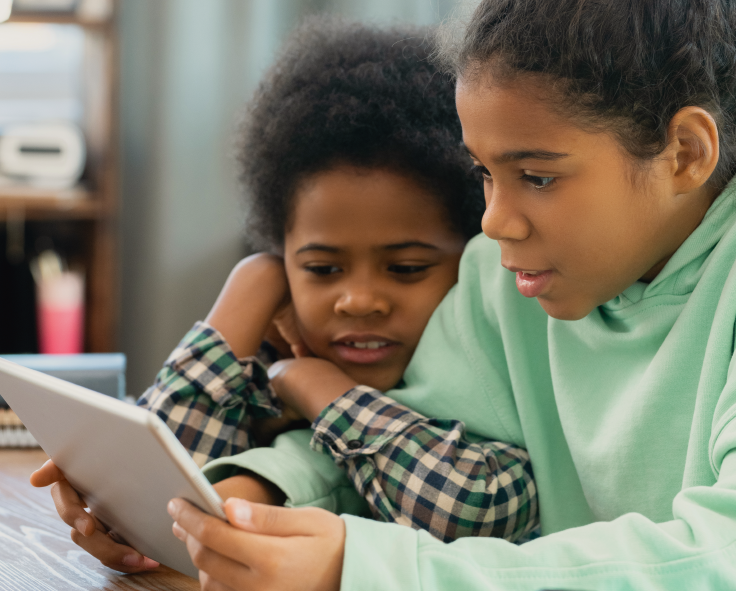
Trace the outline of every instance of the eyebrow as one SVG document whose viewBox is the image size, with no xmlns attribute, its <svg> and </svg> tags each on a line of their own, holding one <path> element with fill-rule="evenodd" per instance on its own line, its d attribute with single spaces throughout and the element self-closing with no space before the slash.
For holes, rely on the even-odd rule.
<svg viewBox="0 0 736 591">
<path fill-rule="evenodd" d="M 433 250 L 440 250 L 437 246 L 427 243 L 419 241 L 408 241 L 406 242 L 386 245 L 379 247 L 385 250 L 396 251 L 411 248 L 423 248 Z M 296 254 L 313 251 L 325 252 L 334 254 L 342 252 L 344 249 L 338 247 L 317 243 L 309 243 L 297 249 Z"/>
<path fill-rule="evenodd" d="M 437 246 L 419 241 L 410 241 L 402 243 L 395 244 L 391 244 L 383 246 L 384 249 L 393 251 L 411 248 L 422 248 L 434 250 L 440 250 Z"/>
<path fill-rule="evenodd" d="M 548 161 L 556 161 L 570 156 L 570 154 L 553 152 L 545 150 L 519 150 L 507 152 L 493 159 L 496 164 L 502 164 L 530 159 Z M 468 153 L 472 158 L 479 160 L 470 150 L 465 146 Z"/>
</svg>

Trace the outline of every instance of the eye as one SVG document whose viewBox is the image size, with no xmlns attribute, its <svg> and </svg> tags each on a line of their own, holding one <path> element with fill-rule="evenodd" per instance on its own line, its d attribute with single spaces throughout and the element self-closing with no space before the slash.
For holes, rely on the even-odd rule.
<svg viewBox="0 0 736 591">
<path fill-rule="evenodd" d="M 492 177 L 490 173 L 487 168 L 479 164 L 474 164 L 472 170 L 475 174 L 479 174 L 486 181 L 491 181 Z"/>
<path fill-rule="evenodd" d="M 546 189 L 554 183 L 556 177 L 546 177 L 524 174 L 521 178 L 526 181 L 530 183 L 535 189 L 540 190 Z"/>
<path fill-rule="evenodd" d="M 420 265 L 410 265 L 394 264 L 388 266 L 388 272 L 395 273 L 404 275 L 420 273 L 425 271 L 433 265 L 428 264 Z"/>
<path fill-rule="evenodd" d="M 341 268 L 333 265 L 309 265 L 304 267 L 305 271 L 312 273 L 318 276 L 327 276 L 335 274 L 341 272 Z"/>
</svg>

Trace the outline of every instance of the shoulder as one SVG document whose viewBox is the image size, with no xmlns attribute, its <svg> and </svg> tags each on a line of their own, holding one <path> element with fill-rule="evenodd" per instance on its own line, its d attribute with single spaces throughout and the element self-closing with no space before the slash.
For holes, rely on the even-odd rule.
<svg viewBox="0 0 736 591">
<path fill-rule="evenodd" d="M 461 285 L 470 283 L 476 285 L 496 280 L 504 274 L 510 273 L 501 266 L 501 251 L 498 243 L 483 234 L 479 234 L 470 240 L 467 244 L 461 260 L 458 280 Z"/>
<path fill-rule="evenodd" d="M 548 317 L 536 300 L 523 297 L 517 289 L 515 274 L 502 266 L 502 255 L 498 242 L 480 234 L 469 241 L 461 261 L 458 283 L 455 298 L 458 303 L 462 302 L 461 307 L 466 308 L 471 322 L 476 325 L 480 314 L 491 319 L 502 316 L 512 323 L 516 316 L 520 314 L 525 318 L 546 325 Z M 495 320 L 491 320 L 492 324 L 496 324 Z"/>
</svg>

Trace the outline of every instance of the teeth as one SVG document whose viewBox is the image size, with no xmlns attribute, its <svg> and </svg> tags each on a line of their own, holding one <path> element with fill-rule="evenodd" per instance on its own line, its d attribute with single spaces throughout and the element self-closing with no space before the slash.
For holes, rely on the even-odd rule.
<svg viewBox="0 0 736 591">
<path fill-rule="evenodd" d="M 350 346 L 360 349 L 376 349 L 386 345 L 389 343 L 376 341 L 370 342 L 352 342 L 346 343 Z"/>
<path fill-rule="evenodd" d="M 523 271 L 524 274 L 529 275 L 535 276 L 540 272 L 536 271 Z"/>
</svg>

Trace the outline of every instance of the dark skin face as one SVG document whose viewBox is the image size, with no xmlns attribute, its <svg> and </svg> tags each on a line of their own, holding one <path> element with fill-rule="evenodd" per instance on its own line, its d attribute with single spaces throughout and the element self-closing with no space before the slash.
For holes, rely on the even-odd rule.
<svg viewBox="0 0 736 591">
<path fill-rule="evenodd" d="M 399 381 L 431 314 L 457 279 L 458 266 L 465 240 L 450 225 L 444 208 L 430 191 L 410 177 L 386 169 L 362 169 L 349 166 L 341 166 L 310 177 L 297 191 L 293 214 L 285 236 L 284 261 L 300 334 L 308 348 L 318 357 L 332 362 L 354 380 L 381 390 L 388 390 Z"/>
<path fill-rule="evenodd" d="M 700 222 L 717 194 L 705 184 L 718 160 L 718 134 L 712 117 L 704 110 L 693 106 L 681 110 L 670 123 L 670 143 L 662 154 L 637 173 L 631 158 L 611 133 L 590 133 L 551 109 L 543 99 L 545 86 L 531 76 L 521 76 L 512 82 L 496 84 L 491 80 L 458 82 L 456 100 L 466 146 L 483 175 L 487 208 L 483 220 L 483 231 L 501 246 L 503 266 L 517 274 L 517 285 L 523 295 L 536 298 L 551 317 L 570 320 L 580 319 L 637 281 L 651 281 Z"/>
</svg>

